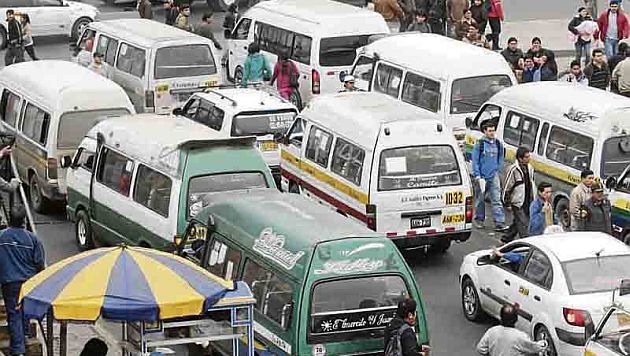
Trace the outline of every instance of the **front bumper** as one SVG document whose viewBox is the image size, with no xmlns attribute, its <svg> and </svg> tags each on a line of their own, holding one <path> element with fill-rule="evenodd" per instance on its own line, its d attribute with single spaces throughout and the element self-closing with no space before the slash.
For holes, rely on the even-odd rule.
<svg viewBox="0 0 630 356">
<path fill-rule="evenodd" d="M 447 239 L 451 241 L 466 242 L 470 237 L 472 231 L 470 229 L 454 232 L 443 232 L 432 234 L 426 234 L 411 236 L 404 236 L 390 239 L 400 248 L 412 248 L 416 247 L 436 245 L 440 244 L 443 240 Z"/>
</svg>

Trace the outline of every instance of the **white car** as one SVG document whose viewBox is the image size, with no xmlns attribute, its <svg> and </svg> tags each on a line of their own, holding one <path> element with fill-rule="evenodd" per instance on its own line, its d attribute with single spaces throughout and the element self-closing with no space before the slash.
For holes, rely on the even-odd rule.
<svg viewBox="0 0 630 356">
<path fill-rule="evenodd" d="M 0 23 L 0 48 L 4 48 L 6 44 L 7 30 L 7 24 L 5 15 L 6 10 L 13 9 L 18 17 L 21 14 L 28 14 L 31 21 L 33 36 L 67 35 L 74 39 L 78 38 L 87 24 L 95 20 L 99 14 L 99 10 L 95 7 L 91 5 L 73 1 L 61 0 L 0 0 L 0 16 L 2 20 Z"/>
<path fill-rule="evenodd" d="M 503 258 L 493 258 L 490 250 L 478 251 L 465 256 L 460 269 L 460 282 L 462 306 L 466 318 L 473 321 L 479 320 L 486 314 L 498 319 L 502 304 L 519 304 L 519 318 L 516 327 L 526 332 L 537 340 L 546 339 L 550 346 L 545 355 L 553 356 L 557 355 L 566 356 L 581 355 L 585 343 L 584 326 L 589 317 L 596 324 L 601 320 L 611 303 L 612 293 L 619 285 L 621 280 L 630 277 L 630 247 L 609 235 L 593 232 L 576 232 L 537 236 L 514 241 L 500 248 Z M 614 299 L 624 305 L 630 305 L 630 294 Z"/>
</svg>

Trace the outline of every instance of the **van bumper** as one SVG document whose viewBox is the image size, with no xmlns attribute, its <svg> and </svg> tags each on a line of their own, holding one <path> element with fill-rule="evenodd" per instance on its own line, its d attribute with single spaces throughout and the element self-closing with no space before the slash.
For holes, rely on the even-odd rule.
<svg viewBox="0 0 630 356">
<path fill-rule="evenodd" d="M 44 182 L 43 185 L 41 182 L 40 184 L 42 191 L 42 195 L 48 199 L 52 201 L 59 202 L 66 202 L 67 197 L 66 194 L 62 193 L 57 185 L 52 185 L 48 183 Z"/>
<path fill-rule="evenodd" d="M 420 235 L 399 237 L 391 239 L 398 248 L 409 248 L 425 246 L 437 245 L 446 240 L 461 242 L 467 241 L 470 237 L 472 231 L 468 229 L 455 232 L 443 232 L 432 234 L 424 234 Z"/>
</svg>

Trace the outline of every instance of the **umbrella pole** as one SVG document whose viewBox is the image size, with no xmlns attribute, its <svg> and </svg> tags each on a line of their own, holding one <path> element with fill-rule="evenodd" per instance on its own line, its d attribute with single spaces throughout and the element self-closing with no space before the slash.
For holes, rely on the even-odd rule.
<svg viewBox="0 0 630 356">
<path fill-rule="evenodd" d="M 50 310 L 46 318 L 46 335 L 47 333 L 46 343 L 47 355 L 50 356 L 54 356 L 53 343 L 53 338 L 54 334 L 53 327 L 53 321 L 52 310 Z"/>
<path fill-rule="evenodd" d="M 66 356 L 67 352 L 67 321 L 61 321 L 60 324 L 60 356 Z"/>
</svg>

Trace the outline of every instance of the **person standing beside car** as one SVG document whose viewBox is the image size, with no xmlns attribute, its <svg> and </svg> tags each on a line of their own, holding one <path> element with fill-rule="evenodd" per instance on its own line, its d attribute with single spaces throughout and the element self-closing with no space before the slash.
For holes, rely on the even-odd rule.
<svg viewBox="0 0 630 356">
<path fill-rule="evenodd" d="M 21 24 L 15 17 L 14 10 L 10 9 L 6 11 L 7 30 L 7 46 L 5 56 L 5 66 L 25 61 L 24 60 L 23 33 Z"/>
<path fill-rule="evenodd" d="M 245 86 L 250 82 L 262 82 L 271 79 L 272 71 L 270 66 L 265 56 L 260 51 L 260 46 L 254 42 L 248 46 L 248 55 L 243 66 L 243 75 L 241 84 Z"/>
<path fill-rule="evenodd" d="M 417 306 L 416 301 L 410 298 L 406 298 L 398 303 L 396 315 L 390 322 L 386 328 L 384 334 L 384 345 L 385 355 L 392 354 L 396 354 L 402 356 L 417 356 L 421 355 L 420 350 L 415 333 L 413 329 L 416 323 L 416 312 Z M 396 344 L 400 346 L 399 350 Z"/>
<path fill-rule="evenodd" d="M 510 208 L 513 214 L 513 221 L 505 235 L 500 240 L 506 243 L 515 239 L 517 235 L 521 238 L 528 237 L 529 211 L 529 207 L 534 197 L 534 171 L 532 167 L 529 163 L 531 154 L 529 149 L 525 147 L 519 147 L 516 152 L 516 160 L 513 165 L 509 168 L 506 179 L 503 195 L 503 199 L 504 205 Z"/>
</svg>

